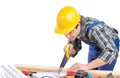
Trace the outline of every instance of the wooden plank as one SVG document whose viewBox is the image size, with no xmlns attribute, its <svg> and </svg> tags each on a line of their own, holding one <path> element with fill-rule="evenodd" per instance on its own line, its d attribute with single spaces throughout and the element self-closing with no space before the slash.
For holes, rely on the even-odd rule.
<svg viewBox="0 0 120 78">
<path fill-rule="evenodd" d="M 32 65 L 27 65 L 19 64 L 14 65 L 20 70 L 26 70 L 36 72 L 58 72 L 58 69 L 60 68 L 56 67 L 50 67 L 46 66 Z M 67 70 L 67 68 L 65 68 L 61 71 L 64 72 L 68 71 Z"/>
<path fill-rule="evenodd" d="M 88 72 L 92 74 L 93 78 L 106 78 L 106 76 L 110 73 L 112 73 L 114 78 L 120 78 L 120 72 L 115 72 L 109 71 L 97 70 L 89 70 Z"/>
<path fill-rule="evenodd" d="M 14 65 L 20 70 L 26 70 L 36 72 L 57 72 L 58 71 L 58 67 L 52 67 L 46 66 L 32 65 L 27 65 L 19 64 Z M 112 73 L 114 77 L 115 78 L 120 78 L 120 72 L 104 71 L 100 70 L 88 70 L 87 72 L 92 74 L 93 78 L 106 78 L 106 76 L 110 73 Z M 67 72 L 68 68 L 64 68 L 62 72 Z"/>
</svg>

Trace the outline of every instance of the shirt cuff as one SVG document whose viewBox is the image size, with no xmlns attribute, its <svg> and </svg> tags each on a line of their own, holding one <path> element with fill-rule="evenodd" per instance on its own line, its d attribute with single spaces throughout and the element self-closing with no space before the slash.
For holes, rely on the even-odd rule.
<svg viewBox="0 0 120 78">
<path fill-rule="evenodd" d="M 110 64 L 118 57 L 114 57 L 116 56 L 116 53 L 113 54 L 112 52 L 102 52 L 98 58 L 99 58 L 108 63 L 109 64 Z"/>
</svg>

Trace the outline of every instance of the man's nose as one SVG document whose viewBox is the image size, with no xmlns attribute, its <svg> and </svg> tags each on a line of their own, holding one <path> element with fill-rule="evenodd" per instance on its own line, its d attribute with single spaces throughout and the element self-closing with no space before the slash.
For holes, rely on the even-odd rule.
<svg viewBox="0 0 120 78">
<path fill-rule="evenodd" d="M 70 34 L 66 34 L 65 36 L 69 39 L 70 38 Z"/>
</svg>

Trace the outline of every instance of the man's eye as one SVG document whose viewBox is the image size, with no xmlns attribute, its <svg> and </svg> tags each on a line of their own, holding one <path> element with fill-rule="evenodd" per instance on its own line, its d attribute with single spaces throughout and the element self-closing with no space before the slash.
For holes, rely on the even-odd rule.
<svg viewBox="0 0 120 78">
<path fill-rule="evenodd" d="M 73 31 L 69 32 L 69 34 L 73 33 L 71 32 Z"/>
</svg>

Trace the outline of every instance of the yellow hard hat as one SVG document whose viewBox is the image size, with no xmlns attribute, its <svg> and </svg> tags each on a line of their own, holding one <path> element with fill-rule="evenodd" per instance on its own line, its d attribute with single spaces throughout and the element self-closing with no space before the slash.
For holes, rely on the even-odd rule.
<svg viewBox="0 0 120 78">
<path fill-rule="evenodd" d="M 81 16 L 74 7 L 70 6 L 66 6 L 62 8 L 59 12 L 57 16 L 57 20 L 56 18 L 57 24 L 55 28 L 55 33 L 60 34 L 67 34 L 73 30 L 80 20 L 81 18 Z"/>
</svg>

